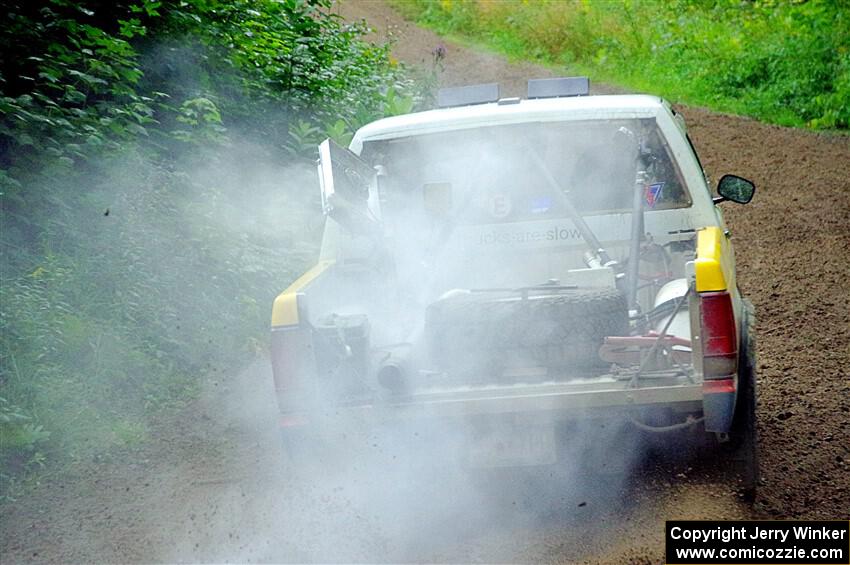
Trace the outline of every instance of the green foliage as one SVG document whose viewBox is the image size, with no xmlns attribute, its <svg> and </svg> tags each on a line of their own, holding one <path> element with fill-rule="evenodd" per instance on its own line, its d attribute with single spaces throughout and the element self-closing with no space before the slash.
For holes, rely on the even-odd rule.
<svg viewBox="0 0 850 565">
<path fill-rule="evenodd" d="M 289 129 L 307 121 L 321 130 L 342 118 L 349 131 L 378 117 L 397 112 L 393 105 L 398 92 L 419 96 L 388 55 L 388 47 L 360 40 L 366 26 L 346 23 L 329 11 L 331 0 L 140 0 L 111 3 L 47 0 L 40 3 L 13 3 L 5 17 L 11 24 L 0 28 L 0 49 L 5 54 L 0 69 L 0 166 L 5 178 L 18 181 L 47 160 L 58 160 L 68 165 L 121 148 L 129 141 L 147 143 L 150 147 L 167 152 L 181 149 L 174 142 L 192 144 L 224 141 L 227 128 L 234 125 L 251 131 L 254 139 L 284 140 L 284 151 L 300 154 L 305 148 L 290 145 L 300 136 L 288 136 Z M 3 183 L 9 193 L 15 193 L 15 184 Z"/>
<path fill-rule="evenodd" d="M 226 130 L 222 124 L 221 113 L 213 101 L 203 97 L 199 97 L 184 101 L 179 109 L 176 121 L 184 125 L 184 129 L 176 129 L 171 132 L 176 139 L 189 143 L 219 143 L 223 141 Z"/>
<path fill-rule="evenodd" d="M 296 112 L 311 111 L 320 117 L 337 119 L 341 113 L 347 120 L 363 109 L 379 110 L 387 86 L 386 78 L 392 75 L 392 66 L 387 55 L 387 46 L 377 46 L 356 40 L 366 30 L 362 25 L 344 25 L 336 16 L 327 12 L 331 5 L 330 0 L 310 2 L 295 0 L 257 2 L 253 0 L 231 0 L 226 2 L 195 2 L 196 13 L 205 21 L 203 33 L 193 25 L 190 32 L 218 50 L 217 59 L 208 66 L 209 71 L 226 66 L 238 69 L 242 90 L 257 98 Z"/>
<path fill-rule="evenodd" d="M 143 73 L 137 63 L 137 53 L 125 37 L 89 22 L 94 13 L 83 5 L 65 0 L 55 0 L 44 4 L 23 2 L 9 6 L 5 15 L 6 21 L 0 28 L 0 50 L 4 54 L 0 78 L 0 165 L 10 177 L 19 178 L 44 158 L 60 159 L 69 165 L 105 148 L 116 150 L 121 142 L 146 133 L 146 128 L 155 123 L 154 112 L 155 96 L 147 96 L 136 88 Z M 127 37 L 139 32 L 139 24 L 118 20 Z"/>
<path fill-rule="evenodd" d="M 412 109 L 423 95 L 389 56 L 387 46 L 363 42 L 364 25 L 349 25 L 330 11 L 331 0 L 50 0 L 31 2 L 7 2 L 0 34 L 0 214 L 3 252 L 0 274 L 0 489 L 8 497 L 24 478 L 59 460 L 91 457 L 120 445 L 129 448 L 145 440 L 156 419 L 192 401 L 206 376 L 223 377 L 265 347 L 269 310 L 274 296 L 309 265 L 315 255 L 318 232 L 312 227 L 319 208 L 313 159 L 316 145 L 328 135 L 345 144 L 362 122 Z"/>
<path fill-rule="evenodd" d="M 413 109 L 415 105 L 415 99 L 411 96 L 399 95 L 394 88 L 390 88 L 385 95 L 385 100 L 384 113 L 389 116 L 395 116 L 410 113 Z"/>
<path fill-rule="evenodd" d="M 744 114 L 785 125 L 843 129 L 850 127 L 850 11 L 846 2 L 822 0 L 803 2 L 720 0 L 632 0 L 620 2 L 597 2 L 586 0 L 498 0 L 396 0 L 396 4 L 409 16 L 444 33 L 461 35 L 482 42 L 507 54 L 561 66 L 647 92 L 658 93 L 672 100 L 706 105 L 722 110 Z"/>
</svg>

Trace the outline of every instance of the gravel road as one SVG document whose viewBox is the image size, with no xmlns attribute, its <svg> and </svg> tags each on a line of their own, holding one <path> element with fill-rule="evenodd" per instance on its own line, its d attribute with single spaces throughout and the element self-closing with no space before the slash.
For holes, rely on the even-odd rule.
<svg viewBox="0 0 850 565">
<path fill-rule="evenodd" d="M 643 464 L 632 478 L 612 484 L 605 479 L 576 475 L 559 495 L 531 496 L 525 484 L 501 483 L 497 493 L 462 473 L 433 469 L 425 460 L 402 472 L 362 471 L 355 462 L 318 484 L 304 479 L 279 448 L 268 361 L 261 359 L 232 378 L 205 381 L 203 397 L 173 421 L 160 423 L 151 444 L 79 465 L 65 476 L 48 479 L 27 499 L 1 508 L 0 553 L 3 562 L 366 562 L 433 561 L 654 563 L 663 560 L 663 521 L 669 519 L 800 518 L 850 518 L 850 281 L 850 138 L 773 126 L 693 107 L 680 106 L 706 170 L 715 178 L 729 171 L 754 179 L 760 190 L 749 206 L 722 205 L 735 240 L 740 286 L 755 304 L 758 316 L 758 421 L 764 481 L 754 506 L 742 503 L 733 488 L 711 466 L 660 460 Z M 340 10 L 349 19 L 365 18 L 376 30 L 376 37 L 395 37 L 394 56 L 409 65 L 429 68 L 435 47 L 445 47 L 442 85 L 500 82 L 506 95 L 521 95 L 527 78 L 569 74 L 465 48 L 405 22 L 383 2 L 345 3 Z M 598 93 L 617 90 L 594 86 Z"/>
</svg>

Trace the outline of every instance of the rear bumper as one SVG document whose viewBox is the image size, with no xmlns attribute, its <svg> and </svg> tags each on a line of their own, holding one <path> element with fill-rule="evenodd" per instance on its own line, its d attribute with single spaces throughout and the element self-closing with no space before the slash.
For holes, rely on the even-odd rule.
<svg viewBox="0 0 850 565">
<path fill-rule="evenodd" d="M 297 459 L 310 452 L 333 468 L 350 466 L 352 461 L 376 461 L 394 465 L 423 456 L 427 460 L 454 461 L 471 468 L 544 466 L 564 462 L 590 461 L 594 465 L 611 468 L 620 459 L 627 460 L 636 453 L 635 446 L 642 444 L 635 434 L 641 433 L 629 420 L 634 418 L 649 425 L 663 426 L 684 421 L 687 415 L 702 414 L 703 394 L 702 385 L 648 386 L 630 388 L 620 380 L 608 383 L 519 385 L 431 391 L 380 404 L 337 406 L 330 410 L 280 416 L 284 447 Z"/>
<path fill-rule="evenodd" d="M 659 409 L 666 409 L 676 413 L 697 413 L 703 410 L 704 391 L 701 384 L 679 384 L 671 386 L 643 386 L 631 389 L 620 382 L 608 383 L 548 383 L 528 385 L 457 388 L 441 390 L 435 389 L 380 403 L 335 406 L 330 410 L 281 414 L 281 427 L 308 425 L 318 419 L 325 421 L 355 420 L 361 422 L 418 419 L 459 419 L 478 416 L 512 415 L 539 416 L 551 419 L 576 419 L 634 414 Z"/>
</svg>

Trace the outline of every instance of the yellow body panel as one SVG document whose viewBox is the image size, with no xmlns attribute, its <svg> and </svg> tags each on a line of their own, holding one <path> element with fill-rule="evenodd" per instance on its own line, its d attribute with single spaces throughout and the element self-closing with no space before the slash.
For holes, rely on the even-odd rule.
<svg viewBox="0 0 850 565">
<path fill-rule="evenodd" d="M 722 228 L 715 226 L 711 226 L 698 231 L 697 244 L 697 256 L 695 262 L 696 288 L 697 292 L 728 290 L 730 281 L 734 281 L 734 274 L 732 270 L 732 263 L 733 259 L 731 246 Z"/>
<path fill-rule="evenodd" d="M 321 261 L 305 273 L 295 281 L 275 299 L 273 305 L 271 326 L 275 327 L 295 325 L 299 323 L 299 318 L 297 300 L 298 293 L 325 271 L 329 266 L 333 264 L 333 261 Z"/>
</svg>

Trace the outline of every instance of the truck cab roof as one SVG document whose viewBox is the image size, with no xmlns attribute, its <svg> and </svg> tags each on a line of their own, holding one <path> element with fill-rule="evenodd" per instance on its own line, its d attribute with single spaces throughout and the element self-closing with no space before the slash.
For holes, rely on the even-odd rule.
<svg viewBox="0 0 850 565">
<path fill-rule="evenodd" d="M 465 129 L 518 123 L 578 120 L 656 118 L 660 116 L 670 116 L 669 105 L 660 97 L 647 95 L 600 95 L 527 100 L 503 99 L 497 102 L 431 110 L 386 118 L 365 125 L 356 132 L 350 145 L 352 151 L 359 154 L 365 141 L 379 140 Z"/>
</svg>

